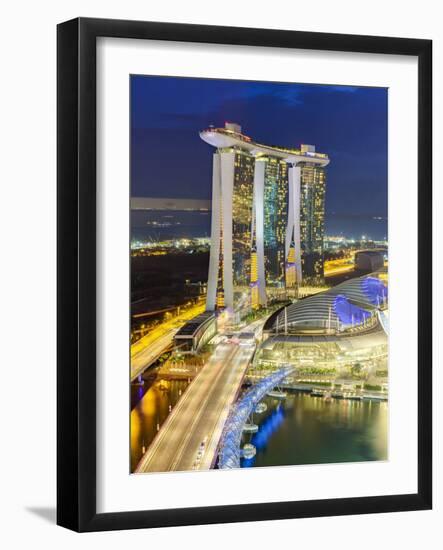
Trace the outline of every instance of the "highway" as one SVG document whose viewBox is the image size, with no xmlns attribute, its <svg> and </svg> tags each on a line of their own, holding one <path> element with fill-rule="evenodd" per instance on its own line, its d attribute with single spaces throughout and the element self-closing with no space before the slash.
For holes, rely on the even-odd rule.
<svg viewBox="0 0 443 550">
<path fill-rule="evenodd" d="M 234 401 L 240 388 L 247 367 L 255 349 L 254 345 L 241 345 L 230 343 L 220 343 L 206 364 L 190 385 L 165 422 L 136 468 L 136 473 L 172 471 L 182 471 L 200 469 L 209 469 L 214 464 L 218 443 L 231 405 Z"/>
<path fill-rule="evenodd" d="M 344 259 L 340 259 L 325 261 L 324 266 L 324 273 L 325 277 L 346 273 L 354 270 L 355 268 L 353 258 L 351 259 L 352 263 L 350 263 L 349 257 Z"/>
<path fill-rule="evenodd" d="M 164 321 L 158 326 L 154 328 L 137 342 L 131 346 L 131 383 L 140 375 L 156 360 L 165 352 L 172 343 L 174 336 L 182 325 L 187 321 L 204 311 L 204 303 L 198 303 L 192 307 L 183 309 L 180 315 L 171 318 Z"/>
<path fill-rule="evenodd" d="M 172 343 L 174 336 L 178 330 L 178 328 L 171 328 L 159 337 L 148 346 L 133 356 L 131 358 L 131 382 L 135 380 L 140 375 L 156 360 L 164 353 Z"/>
</svg>

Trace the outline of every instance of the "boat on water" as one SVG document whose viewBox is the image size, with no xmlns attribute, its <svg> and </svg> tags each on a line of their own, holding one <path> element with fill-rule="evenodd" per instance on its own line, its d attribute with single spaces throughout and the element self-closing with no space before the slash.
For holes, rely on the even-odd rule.
<svg viewBox="0 0 443 550">
<path fill-rule="evenodd" d="M 327 390 L 315 388 L 314 387 L 311 391 L 311 396 L 325 397 L 324 396 L 327 392 L 328 394 Z"/>
<path fill-rule="evenodd" d="M 365 400 L 386 401 L 388 401 L 388 396 L 386 395 L 368 394 L 362 396 L 362 399 Z"/>
<path fill-rule="evenodd" d="M 279 399 L 283 399 L 286 398 L 287 394 L 284 392 L 276 390 L 272 390 L 267 393 L 267 394 L 270 398 L 271 397 Z"/>
</svg>

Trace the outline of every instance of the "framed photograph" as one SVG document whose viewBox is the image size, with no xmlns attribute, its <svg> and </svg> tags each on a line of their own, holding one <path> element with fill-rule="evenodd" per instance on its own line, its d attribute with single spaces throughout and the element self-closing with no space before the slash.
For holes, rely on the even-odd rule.
<svg viewBox="0 0 443 550">
<path fill-rule="evenodd" d="M 431 263 L 431 165 L 432 43 L 428 40 L 81 18 L 58 25 L 58 524 L 77 531 L 91 531 L 428 509 L 432 506 Z"/>
</svg>

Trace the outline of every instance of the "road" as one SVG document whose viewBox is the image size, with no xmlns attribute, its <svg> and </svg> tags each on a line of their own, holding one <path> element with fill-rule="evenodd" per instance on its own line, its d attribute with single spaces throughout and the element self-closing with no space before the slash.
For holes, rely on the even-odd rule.
<svg viewBox="0 0 443 550">
<path fill-rule="evenodd" d="M 349 264 L 349 259 L 342 260 L 336 260 L 326 261 L 324 267 L 324 273 L 325 277 L 346 273 L 354 270 L 355 266 L 353 262 Z"/>
<path fill-rule="evenodd" d="M 230 407 L 235 400 L 247 367 L 254 351 L 255 346 L 242 346 L 230 343 L 221 343 L 200 372 L 190 385 L 163 425 L 161 429 L 136 468 L 136 473 L 172 471 L 183 471 L 195 469 L 208 469 L 213 466 L 219 441 Z M 197 456 L 203 440 L 205 441 L 203 455 L 197 463 Z"/>
<path fill-rule="evenodd" d="M 198 303 L 192 307 L 182 310 L 180 315 L 165 320 L 158 326 L 154 328 L 145 336 L 131 346 L 131 382 L 133 381 L 149 367 L 172 343 L 174 336 L 182 325 L 189 320 L 203 312 L 205 308 L 204 303 Z"/>
<path fill-rule="evenodd" d="M 150 345 L 131 357 L 131 381 L 135 380 L 140 375 L 144 372 L 144 370 L 160 357 L 165 350 L 172 344 L 173 338 L 179 328 L 171 328 L 150 344 Z"/>
</svg>

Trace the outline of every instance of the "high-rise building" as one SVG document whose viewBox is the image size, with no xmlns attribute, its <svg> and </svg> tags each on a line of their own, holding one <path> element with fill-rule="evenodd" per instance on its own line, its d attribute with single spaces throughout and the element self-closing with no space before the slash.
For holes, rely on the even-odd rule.
<svg viewBox="0 0 443 550">
<path fill-rule="evenodd" d="M 320 279 L 323 275 L 323 255 L 325 167 L 329 162 L 327 155 L 316 153 L 313 146 L 302 145 L 299 150 L 265 145 L 257 143 L 241 133 L 241 127 L 233 123 L 226 123 L 224 128 L 209 128 L 199 133 L 202 139 L 216 148 L 213 159 L 211 247 L 207 299 L 207 309 L 212 310 L 223 307 L 238 318 L 251 309 L 275 300 L 286 299 L 288 289 L 300 284 L 303 278 Z"/>
<path fill-rule="evenodd" d="M 321 282 L 324 277 L 324 220 L 326 176 L 324 167 L 301 163 L 300 186 L 300 241 L 302 257 L 302 269 L 303 277 L 310 282 Z"/>
<path fill-rule="evenodd" d="M 288 167 L 286 161 L 273 157 L 265 157 L 264 189 L 263 198 L 263 234 L 265 279 L 267 296 L 271 299 L 285 299 L 285 265 L 286 259 L 285 246 L 287 223 L 288 187 Z"/>
</svg>

